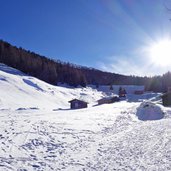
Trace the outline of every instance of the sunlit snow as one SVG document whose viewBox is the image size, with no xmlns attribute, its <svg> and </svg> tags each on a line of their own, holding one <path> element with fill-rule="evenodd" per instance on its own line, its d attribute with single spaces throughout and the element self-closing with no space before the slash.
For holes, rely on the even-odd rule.
<svg viewBox="0 0 171 171">
<path fill-rule="evenodd" d="M 129 100 L 118 102 L 111 104 L 107 104 L 96 106 L 96 101 L 102 97 L 106 96 L 106 92 L 96 90 L 89 87 L 85 88 L 68 88 L 50 85 L 33 77 L 25 75 L 18 71 L 1 64 L 0 67 L 0 160 L 0 170 L 4 171 L 8 170 L 15 171 L 29 171 L 34 170 L 39 171 L 43 170 L 82 171 L 90 171 L 95 170 L 99 171 L 124 170 L 169 170 L 171 167 L 171 109 L 163 107 L 159 104 L 156 104 L 161 107 L 164 114 L 164 118 L 159 120 L 145 121 L 139 120 L 136 114 L 139 106 L 145 98 L 151 99 L 154 103 L 160 101 L 158 94 L 150 93 L 142 95 L 129 95 Z M 89 102 L 88 108 L 76 110 L 70 110 L 68 101 L 74 98 L 82 98 Z"/>
</svg>

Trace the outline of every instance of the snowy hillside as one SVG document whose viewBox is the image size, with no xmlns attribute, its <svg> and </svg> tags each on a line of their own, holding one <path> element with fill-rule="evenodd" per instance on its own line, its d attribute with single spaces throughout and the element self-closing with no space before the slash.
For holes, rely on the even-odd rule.
<svg viewBox="0 0 171 171">
<path fill-rule="evenodd" d="M 95 104 L 97 100 L 104 96 L 102 92 L 98 92 L 94 89 L 88 88 L 78 88 L 74 89 L 62 87 L 54 86 L 48 84 L 42 81 L 30 76 L 25 75 L 19 71 L 15 69 L 8 67 L 4 64 L 0 64 L 0 109 L 8 109 L 29 108 L 52 109 L 65 108 L 63 109 L 69 108 L 69 104 L 68 101 L 73 99 L 76 98 L 84 100 L 90 104 L 90 105 Z"/>
<path fill-rule="evenodd" d="M 33 77 L 25 75 L 18 71 L 1 64 L 0 69 L 0 122 L 0 171 L 49 171 L 53 170 L 70 171 L 100 171 L 123 170 L 127 171 L 138 170 L 143 171 L 150 170 L 170 170 L 171 166 L 171 109 L 157 105 L 157 109 L 160 108 L 164 116 L 161 120 L 143 121 L 138 119 L 137 112 L 142 111 L 141 102 L 131 102 L 123 101 L 111 104 L 108 104 L 92 107 L 96 100 L 105 95 L 102 93 L 90 88 L 81 88 L 75 89 L 51 86 Z M 89 108 L 77 110 L 69 110 L 68 100 L 76 97 L 86 99 L 89 103 Z M 142 97 L 152 97 L 155 102 L 155 94 Z M 66 109 L 64 110 L 52 110 L 58 108 Z M 152 110 L 148 106 L 148 111 Z"/>
</svg>

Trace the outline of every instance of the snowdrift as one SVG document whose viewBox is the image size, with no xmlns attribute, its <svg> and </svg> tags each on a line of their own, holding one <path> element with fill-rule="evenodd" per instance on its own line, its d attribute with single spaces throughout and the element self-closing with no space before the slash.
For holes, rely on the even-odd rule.
<svg viewBox="0 0 171 171">
<path fill-rule="evenodd" d="M 152 102 L 148 101 L 145 101 L 144 103 L 143 101 L 137 109 L 137 113 L 136 114 L 138 117 L 138 119 L 143 120 L 158 120 L 163 118 L 164 117 L 164 113 L 161 108 L 161 107 Z"/>
</svg>

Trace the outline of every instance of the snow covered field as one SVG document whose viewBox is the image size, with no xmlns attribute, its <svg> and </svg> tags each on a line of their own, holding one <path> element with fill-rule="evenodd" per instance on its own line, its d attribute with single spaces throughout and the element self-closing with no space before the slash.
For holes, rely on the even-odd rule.
<svg viewBox="0 0 171 171">
<path fill-rule="evenodd" d="M 162 107 L 165 114 L 164 119 L 153 121 L 140 121 L 136 115 L 137 109 L 141 102 L 130 102 L 122 101 L 117 103 L 98 106 L 94 106 L 97 100 L 106 94 L 103 92 L 99 92 L 90 88 L 85 88 L 71 89 L 52 86 L 37 79 L 24 75 L 18 71 L 0 64 L 0 157 L 0 171 L 29 171 L 33 170 L 38 171 L 50 170 L 75 171 L 89 171 L 93 170 L 100 171 L 123 170 L 149 170 L 160 171 L 171 170 L 171 109 Z M 89 103 L 89 108 L 77 110 L 69 110 L 69 106 L 68 101 L 74 98 L 79 98 L 86 99 Z"/>
</svg>

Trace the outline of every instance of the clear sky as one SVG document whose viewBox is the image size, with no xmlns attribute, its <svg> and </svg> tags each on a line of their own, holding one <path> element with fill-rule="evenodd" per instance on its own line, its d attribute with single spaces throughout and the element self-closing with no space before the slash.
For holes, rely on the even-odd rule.
<svg viewBox="0 0 171 171">
<path fill-rule="evenodd" d="M 156 64 L 149 56 L 149 51 L 155 42 L 161 42 L 161 40 L 166 39 L 170 41 L 171 35 L 171 13 L 165 7 L 171 7 L 171 0 L 0 0 L 0 38 L 12 44 L 51 58 L 60 59 L 60 60 L 77 64 L 96 68 L 111 72 L 129 75 L 151 75 L 162 74 L 171 69 L 171 63 L 167 65 L 160 65 L 160 60 Z M 165 59 L 163 60 L 169 60 L 169 58 Z"/>
</svg>

